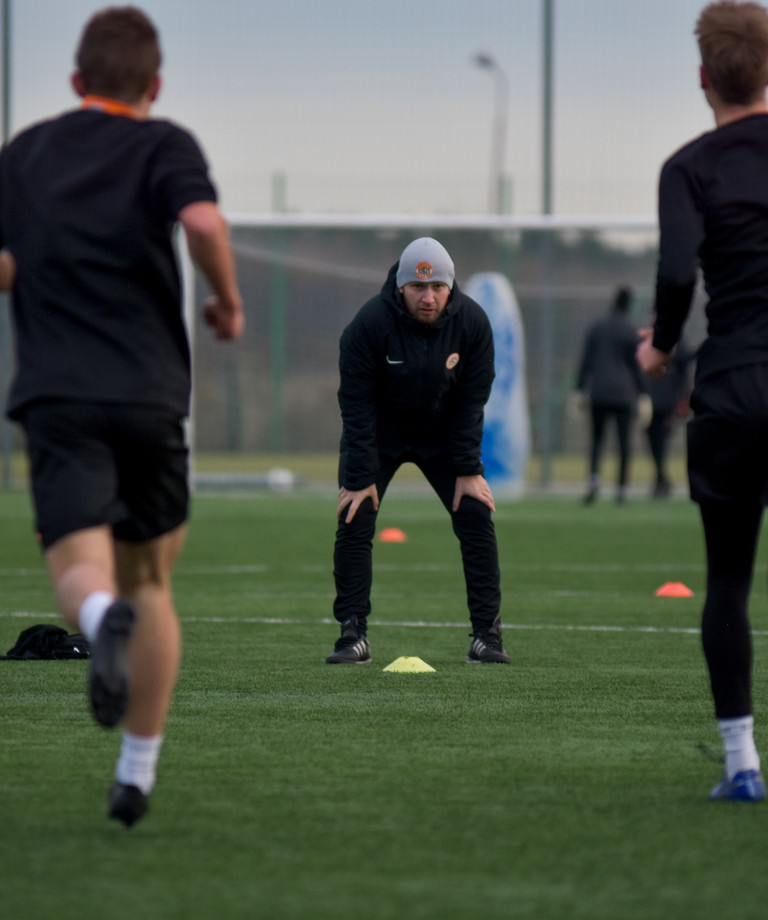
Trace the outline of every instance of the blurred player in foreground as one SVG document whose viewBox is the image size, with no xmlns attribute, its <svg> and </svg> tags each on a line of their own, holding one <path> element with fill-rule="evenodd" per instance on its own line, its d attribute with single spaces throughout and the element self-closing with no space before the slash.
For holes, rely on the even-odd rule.
<svg viewBox="0 0 768 920">
<path fill-rule="evenodd" d="M 461 292 L 454 280 L 454 264 L 443 246 L 432 238 L 420 238 L 408 245 L 392 267 L 380 293 L 365 304 L 341 335 L 339 403 L 343 424 L 340 454 L 338 518 L 334 557 L 336 592 L 334 614 L 342 633 L 326 663 L 365 663 L 371 660 L 367 632 L 372 576 L 372 544 L 380 501 L 399 466 L 410 461 L 420 468 L 448 511 L 461 548 L 473 636 L 467 657 L 468 662 L 510 663 L 502 645 L 499 609 L 501 599 L 497 544 L 492 516 L 495 506 L 480 457 L 484 410 L 494 376 L 494 349 L 490 322 L 480 306 Z"/>
<path fill-rule="evenodd" d="M 765 98 L 768 79 L 768 12 L 756 3 L 717 2 L 703 9 L 696 28 L 701 56 L 700 84 L 714 113 L 716 129 L 687 144 L 663 165 L 659 188 L 660 252 L 653 328 L 642 331 L 637 360 L 653 378 L 662 374 L 671 360 L 692 300 L 698 263 L 702 268 L 708 296 L 708 336 L 699 351 L 694 388 L 690 402 L 694 415 L 688 426 L 688 473 L 692 499 L 699 504 L 707 552 L 707 587 L 702 619 L 702 641 L 726 758 L 724 779 L 711 791 L 711 799 L 759 801 L 767 795 L 753 736 L 752 694 L 752 643 L 748 606 L 758 534 L 768 493 L 768 171 L 768 111 Z"/>
<path fill-rule="evenodd" d="M 180 657 L 180 635 L 170 585 L 172 566 L 182 546 L 188 507 L 188 453 L 183 426 L 189 408 L 191 359 L 182 315 L 180 281 L 172 244 L 174 222 L 182 224 L 191 254 L 215 292 L 205 305 L 205 319 L 219 339 L 236 339 L 243 329 L 243 311 L 226 227 L 198 144 L 183 128 L 147 116 L 160 88 L 160 47 L 154 25 L 135 7 L 106 8 L 89 19 L 80 41 L 72 84 L 83 106 L 21 132 L 0 155 L 0 280 L 11 289 L 18 361 L 7 412 L 26 433 L 37 526 L 59 607 L 67 622 L 91 640 L 89 693 L 94 716 L 104 727 L 123 723 L 123 739 L 107 813 L 130 826 L 146 812 Z"/>
</svg>

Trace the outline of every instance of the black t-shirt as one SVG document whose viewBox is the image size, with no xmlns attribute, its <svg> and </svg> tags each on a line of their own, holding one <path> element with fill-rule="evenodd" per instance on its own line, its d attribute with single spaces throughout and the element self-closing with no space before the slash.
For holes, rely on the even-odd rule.
<svg viewBox="0 0 768 920">
<path fill-rule="evenodd" d="M 660 248 L 657 281 L 654 346 L 668 352 L 677 342 L 690 305 L 698 265 L 702 270 L 709 301 L 707 306 L 708 338 L 698 353 L 697 379 L 733 367 L 768 361 L 768 115 L 758 114 L 722 126 L 688 143 L 665 163 L 660 176 L 659 194 Z"/>
<path fill-rule="evenodd" d="M 94 400 L 162 406 L 183 415 L 188 411 L 190 383 L 189 347 L 181 309 L 181 289 L 172 235 L 178 212 L 190 203 L 217 200 L 203 156 L 194 138 L 182 128 L 164 120 L 134 119 L 84 108 L 38 124 L 20 133 L 0 154 L 0 246 L 8 249 L 17 261 L 17 275 L 12 295 L 18 364 L 9 400 L 9 416 L 18 417 L 26 404 L 39 399 Z"/>
</svg>

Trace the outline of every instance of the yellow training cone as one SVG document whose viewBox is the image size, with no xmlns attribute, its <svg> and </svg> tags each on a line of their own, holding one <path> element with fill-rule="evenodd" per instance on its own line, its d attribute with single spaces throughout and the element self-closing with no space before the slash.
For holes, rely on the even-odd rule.
<svg viewBox="0 0 768 920">
<path fill-rule="evenodd" d="M 404 656 L 398 658 L 382 670 L 386 672 L 409 673 L 418 673 L 435 672 L 435 669 L 430 666 L 420 658 L 415 656 Z"/>
</svg>

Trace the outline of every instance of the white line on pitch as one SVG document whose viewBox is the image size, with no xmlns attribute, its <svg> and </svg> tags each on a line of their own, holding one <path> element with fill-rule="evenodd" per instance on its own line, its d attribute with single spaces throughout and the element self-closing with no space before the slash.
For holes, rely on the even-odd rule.
<svg viewBox="0 0 768 920">
<path fill-rule="evenodd" d="M 528 624 L 504 623 L 504 630 L 527 631 L 615 632 L 620 633 L 663 633 L 697 635 L 701 631 L 697 628 L 642 626 L 596 625 L 578 624 Z M 319 620 L 273 617 L 226 617 L 204 616 L 180 616 L 181 623 L 239 624 L 262 625 L 336 625 L 336 620 L 329 618 L 323 618 Z M 392 627 L 407 628 L 467 628 L 467 622 L 386 621 L 370 620 L 368 625 L 380 628 Z M 15 611 L 6 613 L 0 612 L 0 618 L 11 618 L 60 619 L 56 613 Z M 768 636 L 768 630 L 752 630 L 753 636 Z"/>
</svg>

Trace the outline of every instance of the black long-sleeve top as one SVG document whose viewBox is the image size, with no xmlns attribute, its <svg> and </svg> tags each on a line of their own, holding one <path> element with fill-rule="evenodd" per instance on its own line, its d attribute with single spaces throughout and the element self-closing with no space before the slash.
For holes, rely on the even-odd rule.
<svg viewBox="0 0 768 920">
<path fill-rule="evenodd" d="M 670 351 L 677 342 L 689 310 L 699 265 L 709 299 L 707 307 L 708 337 L 698 354 L 697 380 L 729 368 L 768 361 L 768 115 L 758 114 L 735 121 L 708 132 L 684 146 L 663 165 L 659 185 L 660 246 L 657 275 L 653 345 L 663 351 Z"/>
<path fill-rule="evenodd" d="M 347 454 L 345 487 L 356 492 L 373 484 L 380 453 L 399 453 L 405 450 L 427 458 L 444 452 L 456 475 L 482 474 L 484 470 L 480 455 L 483 426 L 483 414 L 494 376 L 494 348 L 490 323 L 483 309 L 454 285 L 450 299 L 442 315 L 432 324 L 419 323 L 407 311 L 395 281 L 397 264 L 393 266 L 380 293 L 365 304 L 344 331 L 340 341 L 340 384 L 338 395 L 343 424 L 341 450 Z"/>
</svg>

